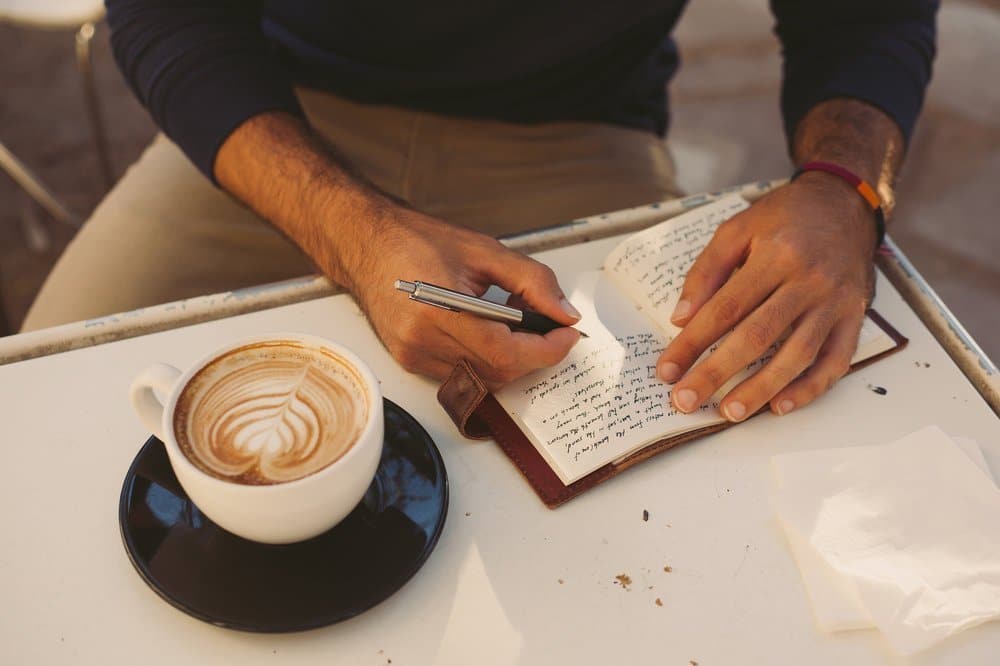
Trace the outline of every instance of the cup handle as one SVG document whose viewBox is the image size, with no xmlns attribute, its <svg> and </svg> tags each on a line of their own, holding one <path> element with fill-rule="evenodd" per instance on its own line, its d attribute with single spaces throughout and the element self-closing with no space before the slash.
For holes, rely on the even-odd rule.
<svg viewBox="0 0 1000 666">
<path fill-rule="evenodd" d="M 144 370 L 133 382 L 130 388 L 130 400 L 134 410 L 145 426 L 162 441 L 166 441 L 166 435 L 163 431 L 163 415 L 164 405 L 155 393 L 158 392 L 164 396 L 169 396 L 182 372 L 169 364 L 157 363 Z"/>
</svg>

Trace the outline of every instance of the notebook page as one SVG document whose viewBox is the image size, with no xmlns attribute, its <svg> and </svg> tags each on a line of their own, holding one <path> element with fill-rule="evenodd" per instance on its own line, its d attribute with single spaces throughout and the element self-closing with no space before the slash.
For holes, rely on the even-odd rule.
<svg viewBox="0 0 1000 666">
<path fill-rule="evenodd" d="M 627 238 L 608 254 L 604 263 L 604 270 L 653 322 L 672 338 L 680 330 L 670 323 L 670 316 L 678 300 L 685 276 L 697 257 L 710 240 L 718 226 L 727 219 L 749 207 L 748 203 L 739 195 L 731 195 L 665 221 Z"/>
<path fill-rule="evenodd" d="M 581 274 L 574 285 L 564 284 L 570 299 L 583 315 L 578 327 L 588 333 L 558 365 L 529 375 L 504 387 L 494 395 L 563 482 L 567 485 L 593 471 L 663 437 L 720 422 L 716 403 L 711 403 L 692 414 L 677 413 L 670 405 L 669 388 L 656 377 L 655 364 L 666 340 L 599 270 Z"/>
</svg>

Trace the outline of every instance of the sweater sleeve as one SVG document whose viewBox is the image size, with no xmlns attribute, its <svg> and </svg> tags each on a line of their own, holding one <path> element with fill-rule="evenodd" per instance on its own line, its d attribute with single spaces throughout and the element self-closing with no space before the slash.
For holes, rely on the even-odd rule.
<svg viewBox="0 0 1000 666">
<path fill-rule="evenodd" d="M 819 2 L 807 0 L 771 0 L 771 7 L 776 19 L 775 31 L 782 44 L 784 63 L 781 103 L 785 131 L 790 143 L 799 122 L 812 107 L 825 100 L 837 97 L 855 98 L 872 104 L 894 119 L 908 142 L 924 99 L 935 53 L 937 0 L 847 0 Z"/>
<path fill-rule="evenodd" d="M 177 144 L 203 173 L 215 182 L 213 171 L 216 154 L 227 137 L 243 122 L 266 111 L 283 111 L 303 116 L 287 75 L 276 62 L 260 29 L 259 3 L 246 0 L 107 0 L 107 14 L 114 57 L 134 93 L 149 111 L 157 125 Z"/>
</svg>

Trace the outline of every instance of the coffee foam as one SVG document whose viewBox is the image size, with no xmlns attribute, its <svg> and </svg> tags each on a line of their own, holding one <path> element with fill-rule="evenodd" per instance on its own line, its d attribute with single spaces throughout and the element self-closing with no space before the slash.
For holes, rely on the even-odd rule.
<svg viewBox="0 0 1000 666">
<path fill-rule="evenodd" d="M 216 477 L 244 484 L 271 484 L 291 481 L 313 474 L 341 458 L 357 440 L 368 420 L 369 406 L 363 378 L 351 364 L 331 351 L 290 340 L 252 344 L 228 352 L 200 370 L 185 386 L 174 412 L 174 434 L 185 456 L 204 472 Z"/>
</svg>

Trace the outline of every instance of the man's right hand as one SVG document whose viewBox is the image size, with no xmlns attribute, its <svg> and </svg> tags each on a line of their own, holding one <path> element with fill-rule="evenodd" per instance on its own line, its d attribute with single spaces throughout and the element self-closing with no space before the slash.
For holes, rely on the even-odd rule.
<svg viewBox="0 0 1000 666">
<path fill-rule="evenodd" d="M 390 353 L 409 371 L 443 380 L 458 361 L 465 358 L 492 389 L 535 370 L 556 364 L 580 338 L 577 331 L 562 327 L 543 335 L 511 331 L 507 325 L 410 301 L 393 287 L 396 279 L 420 280 L 479 297 L 494 283 L 511 293 L 516 303 L 570 326 L 579 319 L 549 268 L 508 248 L 488 236 L 451 225 L 406 208 L 353 177 L 327 153 L 301 121 L 281 113 L 256 115 L 238 128 L 226 139 L 215 161 L 215 175 L 222 185 L 296 242 L 326 275 L 352 292 Z"/>
<path fill-rule="evenodd" d="M 388 350 L 409 371 L 443 380 L 461 358 L 467 359 L 492 389 L 530 372 L 559 362 L 579 339 L 579 333 L 569 328 L 558 328 L 545 335 L 511 331 L 506 325 L 463 313 L 451 312 L 411 301 L 393 287 L 395 279 L 424 281 L 478 297 L 495 283 L 511 293 L 516 302 L 570 327 L 580 316 L 568 302 L 550 268 L 505 247 L 495 239 L 467 229 L 455 227 L 412 210 L 394 205 L 383 212 L 371 241 L 347 267 L 350 277 L 350 288 Z"/>
</svg>

